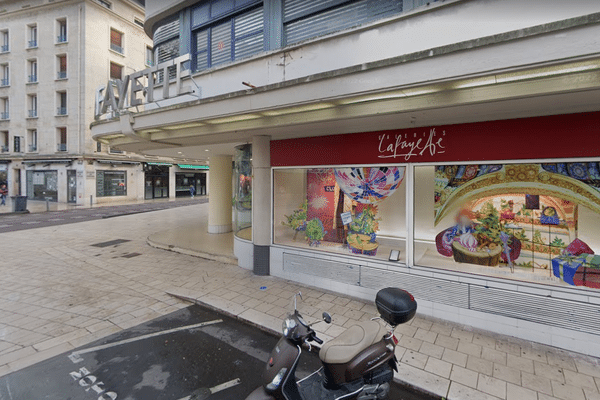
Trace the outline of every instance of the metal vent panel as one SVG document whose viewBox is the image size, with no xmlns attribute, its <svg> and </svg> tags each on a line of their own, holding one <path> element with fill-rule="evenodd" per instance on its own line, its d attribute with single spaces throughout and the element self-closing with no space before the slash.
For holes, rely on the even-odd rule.
<svg viewBox="0 0 600 400">
<path fill-rule="evenodd" d="M 303 274 L 332 280 L 338 282 L 357 285 L 359 281 L 359 266 L 350 264 L 342 263 L 294 254 L 284 253 L 283 258 L 283 267 L 284 271 L 299 274 Z"/>
<path fill-rule="evenodd" d="M 470 306 L 472 310 L 495 314 L 532 322 L 595 334 L 600 334 L 600 305 L 594 305 L 536 295 L 472 285 L 471 290 Z"/>
<path fill-rule="evenodd" d="M 361 286 L 377 290 L 391 286 L 398 287 L 407 290 L 417 298 L 420 299 L 462 308 L 468 308 L 469 300 L 469 289 L 468 284 L 458 282 L 448 281 L 399 272 L 391 271 L 368 267 L 361 267 Z"/>
<path fill-rule="evenodd" d="M 163 24 L 156 29 L 154 33 L 153 40 L 155 45 L 175 37 L 179 37 L 180 24 L 178 16 L 173 20 L 164 22 Z"/>
</svg>

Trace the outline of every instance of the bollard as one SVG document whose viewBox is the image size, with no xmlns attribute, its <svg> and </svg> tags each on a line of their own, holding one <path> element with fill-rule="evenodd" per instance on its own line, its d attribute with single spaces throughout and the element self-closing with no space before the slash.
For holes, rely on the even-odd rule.
<svg viewBox="0 0 600 400">
<path fill-rule="evenodd" d="M 50 199 L 46 198 L 46 212 L 49 212 L 50 209 L 49 204 L 49 200 Z"/>
<path fill-rule="evenodd" d="M 90 195 L 90 207 L 94 206 L 93 205 L 93 195 Z"/>
</svg>

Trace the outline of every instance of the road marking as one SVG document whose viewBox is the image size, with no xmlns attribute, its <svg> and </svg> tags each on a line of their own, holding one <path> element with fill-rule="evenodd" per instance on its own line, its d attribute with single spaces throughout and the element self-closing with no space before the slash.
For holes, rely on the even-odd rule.
<svg viewBox="0 0 600 400">
<path fill-rule="evenodd" d="M 82 354 L 84 354 L 113 347 L 138 341 L 179 331 L 196 329 L 198 328 L 223 322 L 220 318 L 216 320 L 210 321 L 197 324 L 180 327 L 145 335 L 140 336 L 116 342 L 110 343 L 81 350 L 71 353 L 68 357 L 73 363 L 77 363 L 83 361 Z"/>
<path fill-rule="evenodd" d="M 224 390 L 228 389 L 237 385 L 241 383 L 241 380 L 238 378 L 232 380 L 208 389 L 202 388 L 195 390 L 193 394 L 180 399 L 178 400 L 202 400 L 206 399 L 211 395 Z"/>
</svg>

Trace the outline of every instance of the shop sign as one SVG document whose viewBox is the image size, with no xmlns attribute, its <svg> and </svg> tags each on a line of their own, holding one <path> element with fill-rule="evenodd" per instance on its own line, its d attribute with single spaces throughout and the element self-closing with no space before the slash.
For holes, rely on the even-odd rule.
<svg viewBox="0 0 600 400">
<path fill-rule="evenodd" d="M 95 171 L 86 171 L 86 178 L 91 179 L 95 179 Z"/>
<path fill-rule="evenodd" d="M 95 108 L 95 117 L 97 118 L 109 112 L 121 111 L 131 107 L 139 106 L 145 104 L 186 94 L 192 93 L 192 88 L 188 86 L 183 86 L 182 79 L 190 76 L 190 70 L 186 66 L 190 60 L 190 55 L 187 54 L 159 64 L 153 67 L 138 71 L 126 76 L 122 79 L 111 80 L 104 86 L 99 87 L 96 91 Z M 173 95 L 170 91 L 171 84 L 163 84 L 163 82 L 158 82 L 158 76 L 161 72 L 164 79 L 169 76 L 169 72 L 174 67 L 176 71 L 175 78 L 175 92 Z M 162 95 L 159 99 L 155 99 L 154 95 L 155 88 L 162 86 Z M 138 95 L 144 95 L 146 100 L 139 98 Z"/>
<path fill-rule="evenodd" d="M 597 146 L 593 145 L 600 133 L 600 112 L 550 116 L 428 127 L 311 137 L 294 139 L 276 140 L 271 142 L 271 166 L 356 165 L 436 162 L 481 161 L 598 157 Z"/>
</svg>

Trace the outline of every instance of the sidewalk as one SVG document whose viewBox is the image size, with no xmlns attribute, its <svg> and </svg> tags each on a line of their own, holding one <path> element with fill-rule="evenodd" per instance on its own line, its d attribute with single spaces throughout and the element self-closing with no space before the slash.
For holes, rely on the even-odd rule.
<svg viewBox="0 0 600 400">
<path fill-rule="evenodd" d="M 167 198 L 163 199 L 135 200 L 119 201 L 107 203 L 96 203 L 90 206 L 89 201 L 81 205 L 70 203 L 47 202 L 49 210 L 47 210 L 47 203 L 42 200 L 27 200 L 27 210 L 31 213 L 41 213 L 49 211 L 56 211 L 73 210 L 108 207 L 115 206 L 131 205 L 150 204 L 170 202 L 176 202 L 190 200 L 190 197 L 182 197 L 173 199 Z M 6 198 L 6 206 L 0 206 L 0 214 L 12 213 L 12 200 L 10 196 Z M 203 197 L 205 196 L 196 196 L 196 198 Z"/>
<path fill-rule="evenodd" d="M 259 277 L 236 266 L 149 247 L 145 241 L 155 232 L 178 229 L 183 225 L 205 218 L 207 203 L 147 213 L 50 227 L 0 233 L 0 330 L 0 376 L 4 375 L 189 305 L 166 293 L 190 299 L 227 312 L 249 322 L 279 333 L 282 319 L 290 309 L 292 295 L 301 289 L 304 299 L 300 309 L 309 320 L 319 318 L 322 310 L 333 314 L 333 325 L 319 324 L 315 327 L 324 340 L 333 337 L 355 322 L 372 318 L 376 313 L 374 304 L 318 289 L 310 288 L 273 277 Z M 396 335 L 401 340 L 396 352 L 401 362 L 396 379 L 451 400 L 489 399 L 522 400 L 600 400 L 600 360 L 561 350 L 419 316 L 396 329 Z"/>
</svg>

